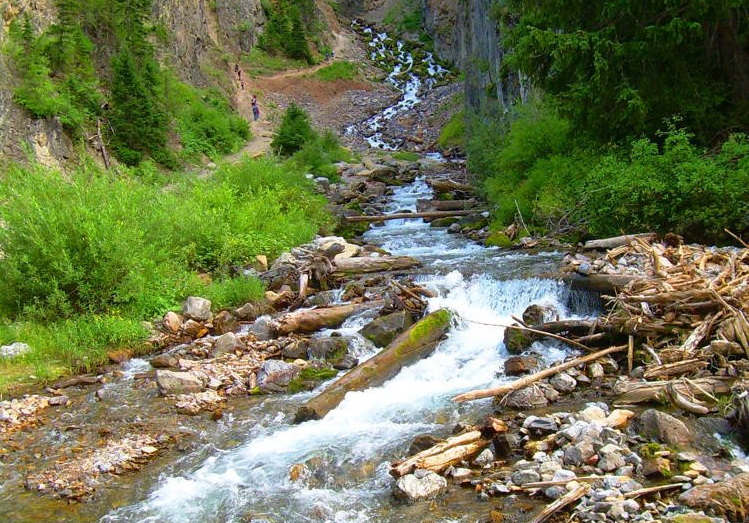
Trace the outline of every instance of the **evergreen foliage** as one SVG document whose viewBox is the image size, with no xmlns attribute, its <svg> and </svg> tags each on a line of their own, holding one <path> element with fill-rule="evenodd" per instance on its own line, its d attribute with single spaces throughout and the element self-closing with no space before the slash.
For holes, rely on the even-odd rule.
<svg viewBox="0 0 749 523">
<path fill-rule="evenodd" d="M 312 64 L 312 55 L 308 42 L 308 35 L 314 34 L 314 28 L 316 21 L 314 0 L 264 0 L 262 4 L 267 20 L 264 32 L 259 39 L 258 46 L 265 51 L 272 54 L 281 53 L 293 59 L 300 59 Z"/>
<path fill-rule="evenodd" d="M 315 133 L 311 126 L 309 119 L 309 115 L 300 107 L 293 102 L 285 111 L 280 125 L 271 143 L 271 146 L 273 150 L 284 156 L 289 156 L 302 148 L 304 144 L 314 139 Z"/>
<path fill-rule="evenodd" d="M 603 143 L 644 134 L 652 136 L 666 118 L 681 114 L 686 126 L 694 132 L 699 143 L 713 143 L 717 137 L 725 138 L 730 130 L 749 128 L 749 7 L 744 0 L 686 1 L 659 0 L 647 2 L 611 0 L 599 2 L 580 2 L 507 0 L 497 11 L 504 26 L 506 48 L 512 49 L 509 65 L 525 73 L 546 93 L 554 96 L 562 112 L 578 130 Z"/>
</svg>

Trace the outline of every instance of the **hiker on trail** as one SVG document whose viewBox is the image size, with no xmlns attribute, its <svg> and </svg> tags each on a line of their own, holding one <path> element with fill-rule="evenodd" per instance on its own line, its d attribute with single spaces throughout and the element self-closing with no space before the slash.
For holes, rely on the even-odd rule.
<svg viewBox="0 0 749 523">
<path fill-rule="evenodd" d="M 241 70 L 239 66 L 239 64 L 235 64 L 234 70 L 237 76 L 240 83 L 241 88 L 243 91 L 245 87 L 244 80 L 241 74 Z"/>
<path fill-rule="evenodd" d="M 252 110 L 254 122 L 258 120 L 260 115 L 259 107 L 257 103 L 257 99 L 256 95 L 253 95 L 252 100 Z"/>
</svg>

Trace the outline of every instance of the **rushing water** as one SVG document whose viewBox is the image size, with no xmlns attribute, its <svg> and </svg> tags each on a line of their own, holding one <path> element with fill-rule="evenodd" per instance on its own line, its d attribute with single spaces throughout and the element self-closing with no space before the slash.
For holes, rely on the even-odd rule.
<svg viewBox="0 0 749 523">
<path fill-rule="evenodd" d="M 412 437 L 421 433 L 444 434 L 445 427 L 462 420 L 473 422 L 492 407 L 488 400 L 458 406 L 449 399 L 458 392 L 502 382 L 501 363 L 507 355 L 501 341 L 504 327 L 530 303 L 553 304 L 565 316 L 573 315 L 569 291 L 558 282 L 528 276 L 548 270 L 559 255 L 517 256 L 486 249 L 417 220 L 392 221 L 367 233 L 368 240 L 385 246 L 395 254 L 418 255 L 426 264 L 424 272 L 414 277 L 438 295 L 429 301 L 429 310 L 449 306 L 461 318 L 431 356 L 407 368 L 380 387 L 349 393 L 341 404 L 323 419 L 292 426 L 290 409 L 313 393 L 266 399 L 265 412 L 276 412 L 247 429 L 242 445 L 216 451 L 195 468 L 163 477 L 158 487 L 141 502 L 113 511 L 102 519 L 106 522 L 142 521 L 161 522 L 215 522 L 236 521 L 301 522 L 314 521 L 337 522 L 460 521 L 454 515 L 429 513 L 429 504 L 401 505 L 391 501 L 392 478 L 388 475 L 389 461 L 404 456 Z M 428 195 L 428 187 L 420 181 L 396 190 L 390 210 L 413 209 L 416 199 Z M 564 356 L 554 344 L 536 346 L 551 361 Z M 341 328 L 348 334 L 369 320 L 358 317 Z M 300 473 L 294 482 L 291 478 L 293 469 Z"/>
<path fill-rule="evenodd" d="M 432 88 L 437 81 L 446 77 L 450 72 L 437 63 L 432 53 L 417 49 L 409 49 L 403 41 L 394 39 L 384 32 L 378 32 L 369 27 L 363 27 L 354 21 L 354 25 L 368 40 L 371 61 L 390 71 L 387 75 L 385 81 L 401 93 L 396 103 L 358 124 L 350 126 L 345 132 L 349 134 L 359 132 L 372 147 L 388 150 L 397 150 L 399 143 L 384 139 L 382 132 L 387 121 L 412 109 L 421 101 L 421 95 L 424 90 Z"/>
</svg>

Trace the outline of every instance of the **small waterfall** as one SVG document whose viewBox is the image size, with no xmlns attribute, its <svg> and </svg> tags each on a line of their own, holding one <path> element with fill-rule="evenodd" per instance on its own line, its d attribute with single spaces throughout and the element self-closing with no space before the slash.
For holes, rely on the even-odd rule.
<svg viewBox="0 0 749 523">
<path fill-rule="evenodd" d="M 495 250 L 485 249 L 418 220 L 392 221 L 367 233 L 368 241 L 383 243 L 396 254 L 417 253 L 428 262 L 424 272 L 414 277 L 437 295 L 429 301 L 429 310 L 450 307 L 460 318 L 434 353 L 429 357 L 406 368 L 382 386 L 348 394 L 342 403 L 323 419 L 290 426 L 289 409 L 278 407 L 303 401 L 313 393 L 303 393 L 290 397 L 269 397 L 266 401 L 269 413 L 274 407 L 278 413 L 260 420 L 248 432 L 242 445 L 215 453 L 194 470 L 170 475 L 141 503 L 113 511 L 101 520 L 107 523 L 137 521 L 185 523 L 231 521 L 301 522 L 312 521 L 361 523 L 430 520 L 446 522 L 454 520 L 427 516 L 428 506 L 407 508 L 391 503 L 392 478 L 388 474 L 389 462 L 404 456 L 412 437 L 422 433 L 440 434 L 457 421 L 473 422 L 490 408 L 490 399 L 459 405 L 450 401 L 453 395 L 467 390 L 499 384 L 507 380 L 500 370 L 507 355 L 502 342 L 504 328 L 531 303 L 554 305 L 564 317 L 575 316 L 568 288 L 552 280 L 535 278 L 519 279 L 513 275 L 520 255 L 501 255 Z M 396 189 L 389 209 L 393 211 L 413 208 L 417 198 L 429 196 L 429 187 L 419 179 L 414 184 Z M 560 255 L 526 256 L 528 271 L 537 274 L 547 269 Z M 537 342 L 536 347 L 548 362 L 564 358 L 565 352 L 553 343 Z M 362 325 L 362 319 L 353 319 L 341 329 L 348 335 Z"/>
<path fill-rule="evenodd" d="M 402 94 L 396 103 L 362 122 L 346 129 L 347 134 L 360 133 L 372 147 L 388 150 L 397 150 L 401 143 L 388 142 L 383 136 L 383 130 L 387 121 L 410 110 L 420 102 L 422 92 L 433 87 L 437 81 L 446 77 L 450 73 L 436 61 L 432 53 L 417 48 L 411 49 L 403 41 L 392 39 L 386 32 L 377 32 L 370 27 L 365 27 L 355 20 L 352 25 L 354 29 L 367 38 L 370 49 L 370 59 L 384 69 L 390 71 L 385 80 Z"/>
</svg>

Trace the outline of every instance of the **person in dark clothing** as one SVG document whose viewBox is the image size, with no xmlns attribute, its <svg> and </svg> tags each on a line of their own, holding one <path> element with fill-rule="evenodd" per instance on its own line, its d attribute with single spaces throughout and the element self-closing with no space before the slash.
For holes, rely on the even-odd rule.
<svg viewBox="0 0 749 523">
<path fill-rule="evenodd" d="M 257 103 L 257 99 L 256 95 L 253 95 L 252 100 L 252 110 L 254 122 L 258 120 L 260 115 L 259 107 Z"/>
</svg>

